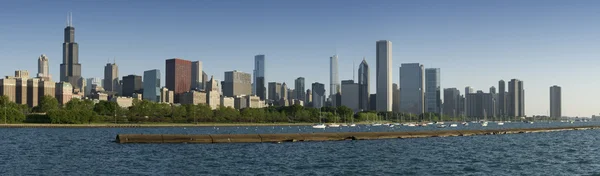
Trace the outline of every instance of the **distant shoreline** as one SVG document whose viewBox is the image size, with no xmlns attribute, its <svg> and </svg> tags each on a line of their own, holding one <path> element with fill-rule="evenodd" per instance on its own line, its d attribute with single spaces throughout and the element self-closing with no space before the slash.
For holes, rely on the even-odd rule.
<svg viewBox="0 0 600 176">
<path fill-rule="evenodd" d="M 212 127 L 216 126 L 223 127 L 249 126 L 306 126 L 315 125 L 312 123 L 200 123 L 196 124 L 190 123 L 160 123 L 152 124 L 154 123 L 128 124 L 99 123 L 85 124 L 55 124 L 33 123 L 20 123 L 16 124 L 0 124 L 0 128 L 88 128 L 86 127 L 95 128 L 125 128 L 148 127 Z"/>
</svg>

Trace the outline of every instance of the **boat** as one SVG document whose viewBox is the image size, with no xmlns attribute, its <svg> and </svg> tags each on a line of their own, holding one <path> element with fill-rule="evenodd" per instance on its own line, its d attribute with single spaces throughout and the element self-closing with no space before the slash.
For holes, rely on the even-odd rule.
<svg viewBox="0 0 600 176">
<path fill-rule="evenodd" d="M 468 126 L 470 124 L 467 122 L 463 122 L 462 125 L 464 126 Z"/>
<path fill-rule="evenodd" d="M 312 128 L 318 129 L 322 129 L 326 128 L 326 125 L 324 124 L 316 124 L 318 125 L 313 125 Z"/>
<path fill-rule="evenodd" d="M 384 126 L 390 126 L 390 123 L 384 123 L 386 124 L 381 124 Z"/>
<path fill-rule="evenodd" d="M 393 125 L 389 125 L 389 127 L 394 127 L 396 125 L 391 124 Z"/>
<path fill-rule="evenodd" d="M 352 127 L 356 127 L 356 124 L 351 124 L 348 126 Z"/>
<path fill-rule="evenodd" d="M 437 128 L 443 128 L 447 127 L 447 125 L 439 124 L 441 125 L 437 125 Z"/>
<path fill-rule="evenodd" d="M 381 126 L 383 125 L 379 123 L 376 123 L 372 124 L 372 126 Z"/>
<path fill-rule="evenodd" d="M 450 127 L 457 127 L 459 125 L 455 124 L 451 124 Z"/>
<path fill-rule="evenodd" d="M 484 122 L 480 124 L 482 125 L 480 126 L 486 127 L 484 126 L 488 126 L 488 122 Z"/>
<path fill-rule="evenodd" d="M 504 122 L 499 122 L 496 124 L 500 126 L 504 125 Z"/>
<path fill-rule="evenodd" d="M 483 109 L 484 118 L 481 122 L 481 126 L 485 127 L 488 126 L 487 116 L 486 111 L 486 109 Z"/>
<path fill-rule="evenodd" d="M 418 126 L 425 127 L 427 126 L 427 123 L 423 123 Z"/>
<path fill-rule="evenodd" d="M 439 124 L 444 124 L 444 122 L 436 122 L 436 124 L 441 125 Z"/>
<path fill-rule="evenodd" d="M 344 124 L 346 123 L 340 125 L 343 127 L 347 127 L 348 125 L 349 124 Z"/>
<path fill-rule="evenodd" d="M 329 124 L 328 127 L 335 128 L 337 128 L 341 126 L 338 124 L 332 123 L 334 124 Z"/>
<path fill-rule="evenodd" d="M 413 127 L 417 126 L 413 123 L 410 123 L 406 126 Z"/>
<path fill-rule="evenodd" d="M 433 125 L 434 123 L 433 122 L 429 122 L 429 123 L 426 124 L 428 125 Z"/>
</svg>

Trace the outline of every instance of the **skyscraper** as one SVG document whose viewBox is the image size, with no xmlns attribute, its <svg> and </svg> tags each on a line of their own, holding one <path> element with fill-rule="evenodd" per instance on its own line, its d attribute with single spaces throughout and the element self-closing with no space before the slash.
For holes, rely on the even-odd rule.
<svg viewBox="0 0 600 176">
<path fill-rule="evenodd" d="M 118 92 L 120 88 L 117 86 L 119 86 L 118 67 L 116 64 L 117 63 L 107 63 L 104 69 L 104 87 L 105 91 L 110 92 Z"/>
<path fill-rule="evenodd" d="M 444 96 L 443 113 L 448 116 L 453 117 L 458 117 L 460 114 L 460 103 L 460 92 L 458 89 L 454 88 L 446 88 L 448 89 L 444 89 Z"/>
<path fill-rule="evenodd" d="M 555 85 L 551 87 L 550 88 L 550 117 L 554 118 L 558 118 L 562 117 L 562 111 L 561 113 L 562 106 L 562 102 L 561 104 L 562 99 L 561 94 L 561 87 Z"/>
<path fill-rule="evenodd" d="M 467 110 L 466 115 L 467 117 L 484 119 L 485 120 L 484 118 L 490 118 L 495 117 L 496 107 L 495 101 L 491 93 L 483 93 L 483 91 L 477 91 L 477 93 L 467 93 L 466 96 L 466 100 Z"/>
<path fill-rule="evenodd" d="M 524 97 L 523 82 L 520 80 L 516 79 L 512 79 L 508 84 L 508 91 L 507 106 L 508 116 L 513 117 L 523 117 L 525 116 L 524 111 Z"/>
<path fill-rule="evenodd" d="M 424 68 L 422 64 L 416 63 L 409 63 L 407 64 L 401 64 L 400 71 L 400 111 L 402 112 L 416 114 L 420 114 L 424 113 L 424 90 L 425 86 L 424 79 L 425 81 Z"/>
<path fill-rule="evenodd" d="M 312 89 L 313 107 L 316 108 L 320 108 L 324 106 L 325 100 L 325 85 L 317 82 L 316 82 L 312 84 Z"/>
<path fill-rule="evenodd" d="M 498 96 L 498 116 L 501 117 L 505 117 L 507 114 L 506 106 L 507 108 L 506 99 L 506 85 L 504 80 L 500 80 L 498 84 L 499 87 L 497 88 L 499 89 Z"/>
<path fill-rule="evenodd" d="M 192 65 L 191 61 L 176 58 L 166 60 L 166 74 L 165 79 L 166 87 L 174 92 L 174 102 L 179 104 L 179 94 L 184 93 L 190 90 L 191 84 L 191 73 L 192 73 L 191 69 Z"/>
<path fill-rule="evenodd" d="M 440 114 L 441 112 L 441 102 L 440 73 L 440 69 L 438 68 L 429 68 L 425 69 L 425 85 L 426 83 L 425 90 L 425 108 L 426 112 L 436 113 Z"/>
<path fill-rule="evenodd" d="M 467 99 L 467 95 L 470 93 L 474 93 L 473 90 L 473 88 L 469 86 L 467 86 L 466 88 L 465 86 L 464 98 L 463 103 L 463 107 L 462 111 L 465 116 L 468 110 L 468 107 L 466 102 L 468 101 Z"/>
<path fill-rule="evenodd" d="M 341 105 L 345 106 L 353 110 L 353 112 L 358 112 L 359 110 L 359 85 L 352 80 L 344 80 L 343 79 L 341 87 L 343 93 L 344 92 L 341 96 Z"/>
<path fill-rule="evenodd" d="M 222 85 L 223 89 L 223 95 L 229 97 L 233 97 L 241 95 L 250 95 L 252 90 L 251 79 L 251 75 L 248 73 L 241 72 L 236 70 L 233 71 L 225 72 L 225 79 Z"/>
<path fill-rule="evenodd" d="M 191 77 L 191 84 L 192 84 L 190 89 L 193 90 L 204 90 L 204 81 L 208 81 L 207 80 L 203 80 L 203 65 L 201 61 L 195 61 L 191 63 L 191 72 L 192 70 Z"/>
<path fill-rule="evenodd" d="M 370 110 L 369 106 L 370 104 L 369 100 L 370 92 L 370 80 L 369 67 L 364 57 L 363 60 L 359 66 L 358 73 L 359 94 L 359 109 L 365 111 Z"/>
<path fill-rule="evenodd" d="M 160 74 L 160 70 L 156 69 L 152 69 L 154 70 L 150 70 L 144 71 L 143 80 L 143 93 L 142 95 L 144 100 L 152 101 L 154 102 L 158 102 L 160 101 L 161 93 L 160 89 L 161 85 Z"/>
<path fill-rule="evenodd" d="M 122 90 L 122 94 L 123 96 L 132 97 L 134 93 L 141 93 L 142 85 L 142 77 L 138 75 L 128 75 L 123 77 Z"/>
<path fill-rule="evenodd" d="M 81 80 L 81 65 L 78 61 L 78 45 L 75 41 L 75 29 L 72 24 L 72 17 L 70 14 L 67 20 L 67 26 L 64 30 L 63 56 L 63 61 L 60 65 L 60 82 L 68 82 L 72 84 L 73 89 L 78 89 L 84 86 L 80 84 L 85 82 Z"/>
<path fill-rule="evenodd" d="M 266 96 L 265 85 L 266 82 L 265 77 L 265 55 L 256 55 L 255 57 L 253 75 L 253 87 L 252 92 L 253 94 L 258 96 L 261 100 L 265 100 Z"/>
<path fill-rule="evenodd" d="M 47 56 L 43 54 L 38 58 L 38 70 L 37 77 L 42 79 L 43 80 L 51 80 L 51 77 L 49 73 L 49 60 Z"/>
<path fill-rule="evenodd" d="M 339 74 L 338 69 L 338 56 L 336 55 L 332 55 L 334 56 L 330 57 L 330 96 L 332 96 L 340 92 L 341 87 L 340 86 Z"/>
<path fill-rule="evenodd" d="M 287 100 L 288 96 L 288 91 L 287 91 L 288 89 L 287 85 L 284 81 L 282 85 L 281 84 L 280 96 L 281 94 L 280 99 L 282 99 Z"/>
<path fill-rule="evenodd" d="M 392 108 L 393 112 L 400 112 L 400 92 L 398 84 L 394 83 L 392 84 L 393 98 L 393 106 Z"/>
<path fill-rule="evenodd" d="M 296 95 L 296 99 L 304 101 L 307 103 L 308 103 L 306 99 L 306 92 L 304 91 L 305 89 L 305 78 L 303 77 L 299 77 L 295 80 L 295 84 L 294 87 L 296 91 L 295 90 Z"/>
<path fill-rule="evenodd" d="M 376 90 L 377 88 L 376 111 L 392 111 L 392 64 L 392 42 L 385 40 L 381 40 L 376 42 Z"/>
<path fill-rule="evenodd" d="M 87 78 L 86 81 L 86 85 L 87 89 L 85 89 L 85 95 L 91 95 L 91 92 L 93 85 L 100 86 L 101 86 L 102 82 L 101 84 L 101 79 L 99 78 Z"/>
</svg>

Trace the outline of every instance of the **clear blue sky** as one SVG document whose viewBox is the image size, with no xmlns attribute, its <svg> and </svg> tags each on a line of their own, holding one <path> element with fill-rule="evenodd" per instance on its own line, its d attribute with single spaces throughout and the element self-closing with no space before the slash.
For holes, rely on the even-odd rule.
<svg viewBox="0 0 600 176">
<path fill-rule="evenodd" d="M 164 72 L 164 59 L 177 57 L 189 60 L 202 60 L 207 73 L 222 80 L 224 71 L 237 70 L 251 73 L 253 68 L 253 55 L 266 53 L 267 81 L 285 82 L 291 85 L 296 77 L 305 76 L 308 85 L 313 82 L 328 83 L 328 57 L 339 53 L 340 80 L 351 79 L 353 62 L 359 63 L 364 55 L 371 66 L 371 91 L 375 91 L 375 41 L 383 39 L 393 41 L 393 82 L 399 81 L 399 67 L 401 63 L 419 62 L 430 68 L 441 68 L 442 88 L 457 87 L 463 92 L 466 85 L 486 92 L 501 79 L 517 78 L 523 80 L 526 92 L 526 115 L 547 114 L 549 107 L 549 87 L 556 84 L 563 88 L 563 115 L 586 116 L 600 113 L 599 71 L 600 21 L 600 1 L 518 1 L 506 0 L 490 1 L 468 0 L 446 1 L 358 1 L 312 1 L 152 1 L 27 1 L 2 1 L 0 12 L 0 75 L 12 75 L 15 69 L 27 69 L 33 75 L 37 70 L 36 60 L 41 53 L 50 56 L 51 75 L 58 75 L 62 54 L 63 31 L 67 12 L 72 12 L 77 41 L 80 47 L 80 60 L 84 77 L 103 77 L 103 67 L 109 58 L 116 57 L 120 75 L 135 74 L 142 75 L 144 70 L 159 68 Z"/>
</svg>

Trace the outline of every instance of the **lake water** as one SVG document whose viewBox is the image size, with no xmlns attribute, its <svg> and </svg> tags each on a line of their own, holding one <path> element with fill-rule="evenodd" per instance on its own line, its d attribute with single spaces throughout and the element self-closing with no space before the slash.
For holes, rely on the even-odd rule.
<svg viewBox="0 0 600 176">
<path fill-rule="evenodd" d="M 198 175 L 512 175 L 600 175 L 600 130 L 565 131 L 557 132 L 458 137 L 347 141 L 282 143 L 278 144 L 266 143 L 210 144 L 118 144 L 114 142 L 116 134 L 133 133 L 156 134 L 160 133 L 177 134 L 270 133 L 355 131 L 450 130 L 463 128 L 478 129 L 566 126 L 600 125 L 596 122 L 570 124 L 566 123 L 537 123 L 533 124 L 511 123 L 501 126 L 491 123 L 486 128 L 474 123 L 467 127 L 449 128 L 421 127 L 350 127 L 322 129 L 313 129 L 308 126 L 246 127 L 111 128 L 0 128 L 0 175 Z"/>
</svg>

